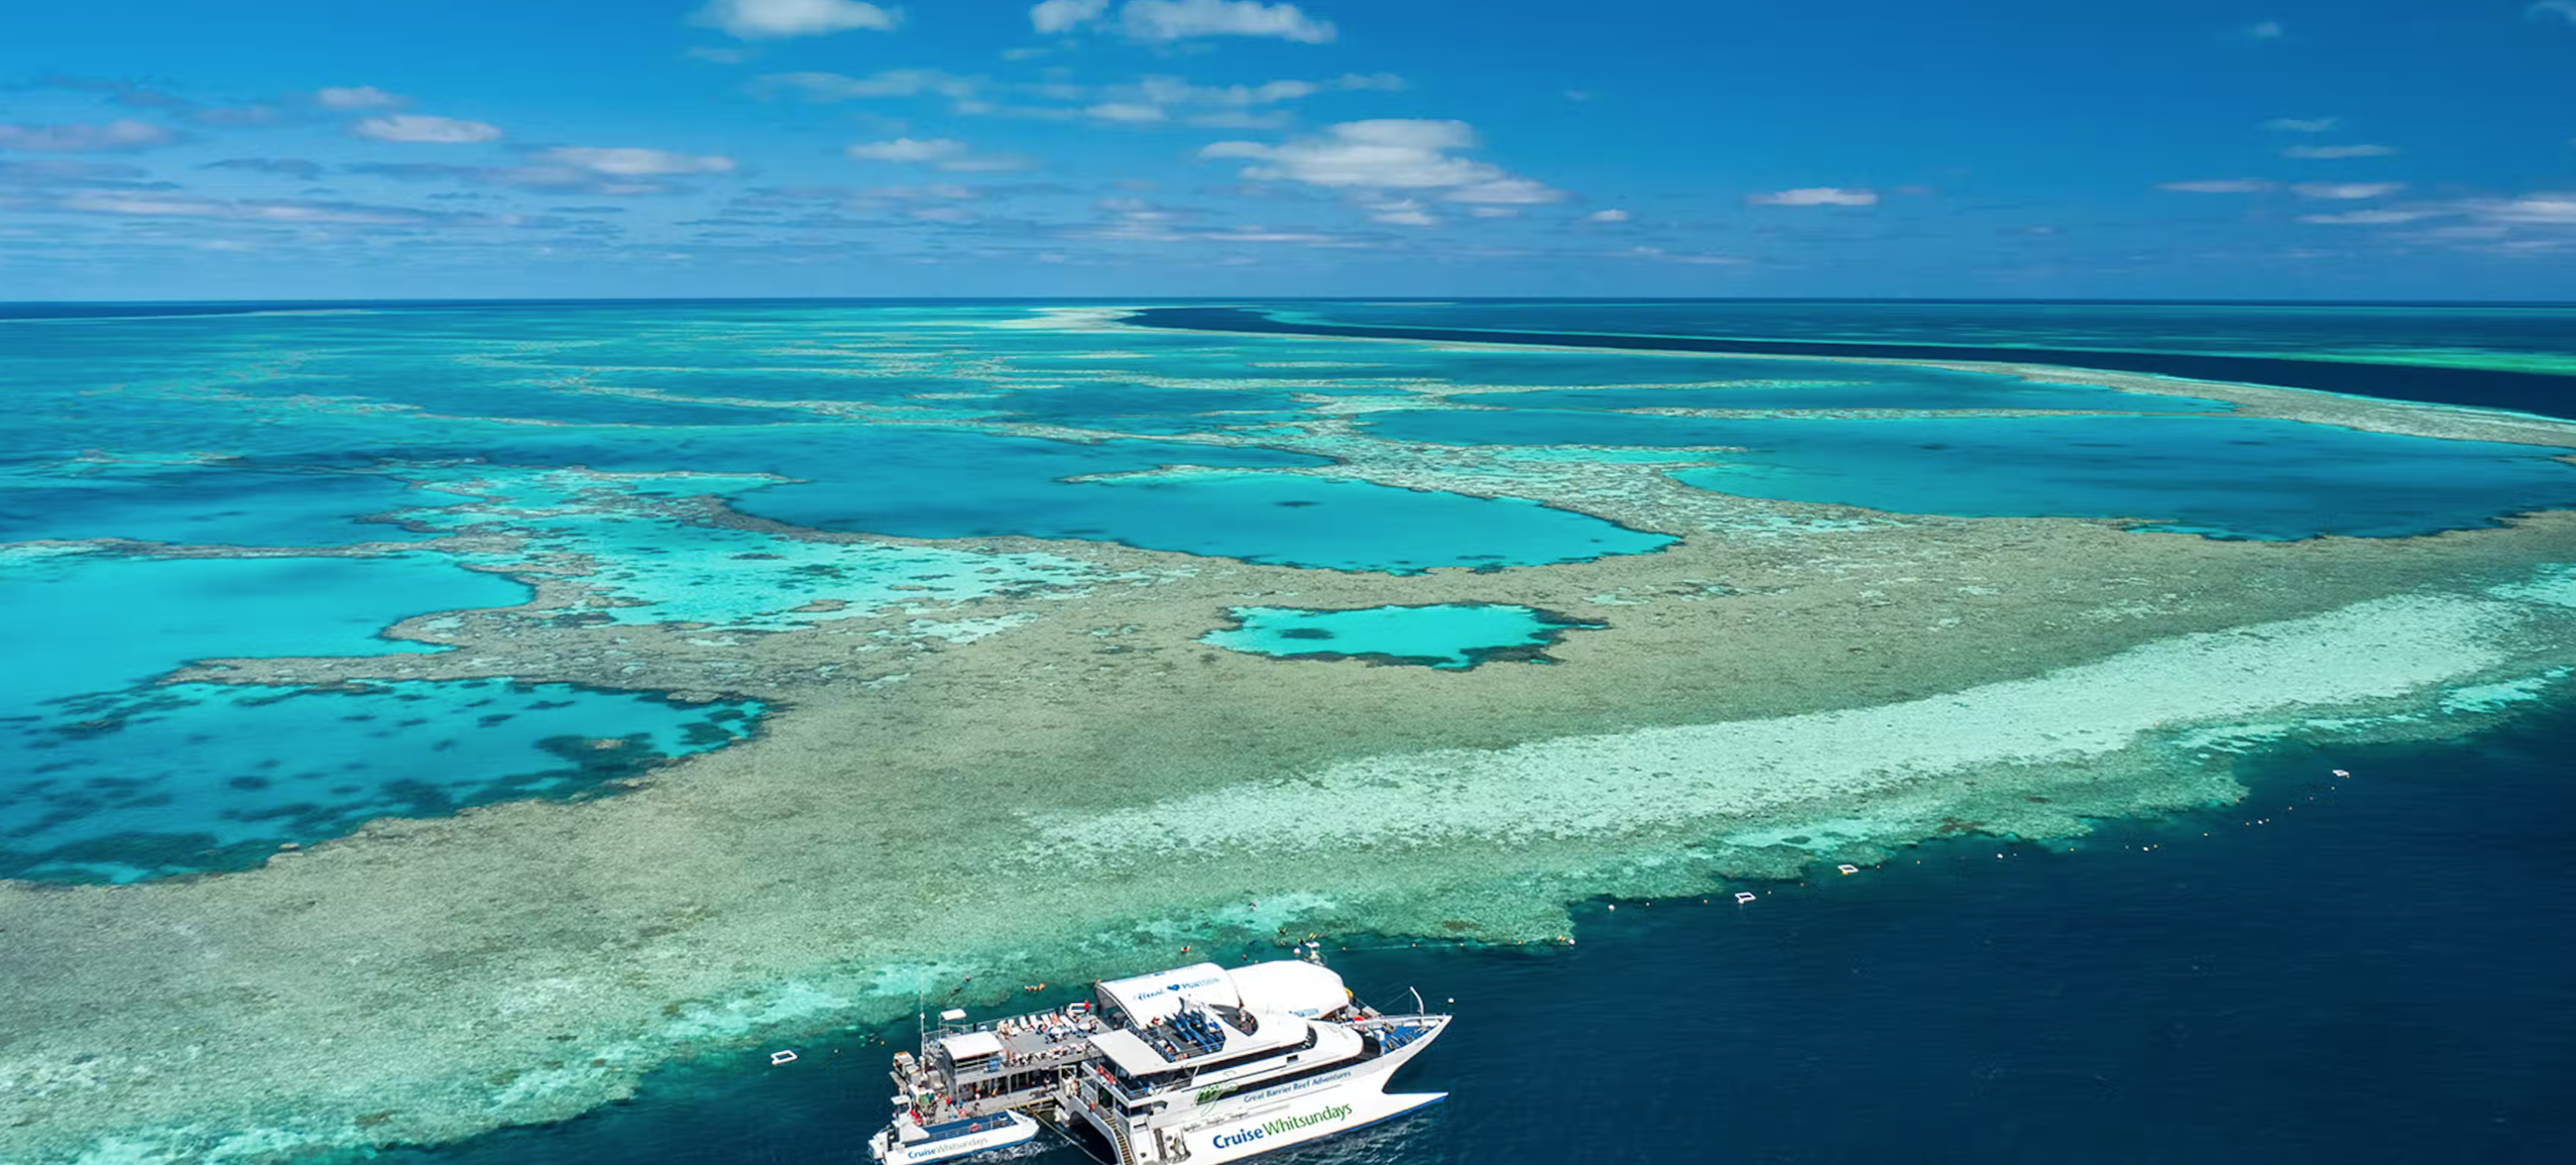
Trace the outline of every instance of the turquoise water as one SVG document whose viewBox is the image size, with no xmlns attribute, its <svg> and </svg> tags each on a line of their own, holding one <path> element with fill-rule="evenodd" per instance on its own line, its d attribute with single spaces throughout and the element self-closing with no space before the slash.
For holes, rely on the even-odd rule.
<svg viewBox="0 0 2576 1165">
<path fill-rule="evenodd" d="M 1118 581 L 1073 553 L 1001 553 L 980 541 L 1009 536 L 1106 543 L 1263 564 L 1390 574 L 1517 567 L 1654 553 L 1675 539 L 1542 504 L 1291 473 L 1390 455 L 1372 441 L 1308 442 L 1286 422 L 1322 420 L 1319 403 L 1431 389 L 1498 409 L 1370 413 L 1358 429 L 1391 442 L 1466 445 L 1556 474 L 1710 445 L 1746 449 L 1678 477 L 1726 493 L 1914 512 L 2122 517 L 2216 537 L 2388 536 L 2485 525 L 2514 512 L 2576 502 L 2576 472 L 2536 449 L 2395 437 L 2230 416 L 1716 421 L 1609 412 L 1632 408 L 2224 410 L 2215 403 L 1905 366 L 1265 336 L 1029 329 L 1026 305 L 558 304 L 385 306 L 339 313 L 0 320 L 0 380 L 18 422 L 0 429 L 0 540 L 129 539 L 258 552 L 401 541 L 420 548 L 387 557 L 156 558 L 0 549 L 0 591 L 14 657 L 42 660 L 0 679 L 0 714 L 20 751 L 42 745 L 93 774 L 122 766 L 161 774 L 71 816 L 63 786 L 13 791 L 16 862 L 64 877 L 131 877 L 344 830 L 373 812 L 443 812 L 478 800 L 597 787 L 566 772 L 545 740 L 647 738 L 614 758 L 680 755 L 691 716 L 643 695 L 583 695 L 493 721 L 443 711 L 399 732 L 316 710 L 357 704 L 473 707 L 449 692 L 166 691 L 147 714 L 139 685 L 206 658 L 358 657 L 437 649 L 381 635 L 410 615 L 520 605 L 530 588 L 487 569 L 529 562 L 587 573 L 591 599 L 540 619 L 788 634 L 833 618 L 896 615 L 936 621 L 963 600 L 1017 600 Z M 1249 608 L 1228 646 L 1270 654 L 1361 658 L 1451 669 L 1537 651 L 1567 624 L 1526 608 L 1453 606 L 1328 613 Z M 201 741 L 221 755 L 196 767 L 245 778 L 235 723 L 330 754 L 428 747 L 435 772 L 295 786 L 196 788 L 151 764 Z M 56 852 L 128 836 L 163 839 L 85 866 Z M 1017 423 L 1094 429 L 1097 439 L 1049 441 L 1008 432 Z M 123 726 L 76 740 L 59 730 L 83 717 Z M 472 550 L 428 540 L 446 533 L 486 539 Z M 728 512 L 792 529 L 742 529 Z"/>
<path fill-rule="evenodd" d="M 1233 650 L 1296 660 L 1364 659 L 1382 663 L 1464 670 L 1495 659 L 1544 660 L 1538 649 L 1556 641 L 1569 628 L 1597 628 L 1605 624 L 1577 621 L 1521 606 L 1500 604 L 1443 604 L 1331 610 L 1239 606 L 1228 611 L 1238 626 L 1209 632 L 1201 640 Z"/>
<path fill-rule="evenodd" d="M 1071 497 L 1063 513 L 1050 517 L 1054 537 L 1095 539 L 1280 565 L 1407 574 L 1440 567 L 1489 568 L 1590 560 L 1604 556 L 1649 553 L 1678 541 L 1667 535 L 1636 531 L 1590 516 L 1514 498 L 1490 499 L 1340 480 L 1247 473 L 1207 473 L 1120 478 L 1086 485 L 1101 493 Z M 1154 524 L 1140 529 L 1113 523 L 1130 515 L 1151 515 Z"/>
<path fill-rule="evenodd" d="M 873 541 L 823 541 L 681 519 L 659 507 L 675 498 L 722 497 L 769 486 L 768 479 L 685 475 L 651 478 L 607 478 L 575 471 L 477 471 L 461 471 L 429 496 L 462 503 L 410 512 L 405 518 L 442 532 L 508 528 L 527 535 L 518 552 L 467 557 L 498 570 L 541 556 L 571 556 L 592 565 L 582 582 L 611 605 L 583 605 L 578 616 L 582 621 L 634 625 L 698 623 L 743 630 L 783 630 L 818 621 L 901 610 L 920 611 L 970 599 L 1058 591 L 1092 581 L 1104 573 L 1084 562 L 1052 555 L 990 553 Z"/>
<path fill-rule="evenodd" d="M 328 691 L 276 686 L 172 685 L 79 700 L 0 739 L 0 877 L 117 882 L 256 864 L 283 843 L 308 843 L 344 835 L 371 818 L 435 816 L 494 801 L 581 793 L 647 769 L 656 761 L 721 746 L 747 736 L 762 706 L 746 701 L 689 707 L 634 693 L 601 692 L 567 685 L 476 681 L 370 683 Z"/>
<path fill-rule="evenodd" d="M 1178 433 L 1254 424 L 1301 415 L 1301 405 L 1287 393 L 1249 390 L 1213 390 L 1117 384 L 1113 382 L 1052 388 L 1020 389 L 996 397 L 990 403 L 1012 420 L 1123 432 Z"/>
<path fill-rule="evenodd" d="M 435 556 L 411 555 L 375 558 L 141 558 L 99 553 L 44 554 L 0 551 L 0 612 L 5 612 L 13 666 L 0 669 L 0 718 L 29 715 L 45 702 L 82 694 L 118 691 L 199 659 L 251 657 L 342 657 L 439 650 L 431 645 L 386 639 L 379 632 L 408 616 L 451 609 L 510 606 L 527 600 L 527 587 L 500 576 L 470 571 Z"/>
<path fill-rule="evenodd" d="M 1783 370 L 1775 375 L 1807 383 L 1691 388 L 1556 390 L 1458 394 L 1448 398 L 1457 403 L 1524 409 L 1622 410 L 1627 409 L 1824 410 L 2057 410 L 2087 412 L 2226 412 L 2235 408 L 2231 403 L 2181 395 L 2130 393 L 2092 386 L 2047 384 L 1935 369 L 1883 369 L 1854 376 L 1851 366 L 1815 364 L 1798 371 Z"/>
<path fill-rule="evenodd" d="M 2326 534 L 2396 537 L 2491 525 L 2502 515 L 2576 504 L 2576 470 L 2542 447 L 2410 437 L 2269 419 L 2117 417 L 1721 420 L 1575 412 L 1410 411 L 1373 415 L 1368 428 L 1392 439 L 1457 444 L 1587 444 L 1666 447 L 1719 446 L 1742 448 L 1718 466 L 1674 471 L 1687 484 L 1740 496 L 1859 506 L 1893 512 L 1980 516 L 2063 516 L 2147 519 L 2154 527 L 2223 537 L 2294 539 Z"/>
<path fill-rule="evenodd" d="M 0 475 L 0 541 L 115 538 L 174 544 L 264 547 L 324 546 L 413 540 L 422 536 L 390 523 L 360 521 L 361 517 L 419 504 L 419 495 L 400 480 L 362 473 L 279 471 L 219 466 L 110 464 L 61 472 L 22 472 Z"/>
</svg>

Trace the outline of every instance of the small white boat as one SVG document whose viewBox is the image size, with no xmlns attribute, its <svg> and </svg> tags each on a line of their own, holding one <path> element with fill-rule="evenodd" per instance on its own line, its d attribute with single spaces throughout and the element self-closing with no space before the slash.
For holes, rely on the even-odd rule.
<svg viewBox="0 0 2576 1165">
<path fill-rule="evenodd" d="M 925 1165 L 1025 1143 L 1035 1137 L 1041 1127 L 1036 1120 L 1018 1112 L 1006 1110 L 988 1115 L 964 1118 L 926 1126 L 921 1124 L 916 1114 L 909 1110 L 899 1114 L 893 1124 L 877 1133 L 870 1143 L 871 1158 L 889 1165 Z"/>
</svg>

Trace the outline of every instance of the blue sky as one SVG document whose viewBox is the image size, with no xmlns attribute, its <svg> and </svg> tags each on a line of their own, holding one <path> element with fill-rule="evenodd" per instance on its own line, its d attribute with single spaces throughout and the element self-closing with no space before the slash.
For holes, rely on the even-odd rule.
<svg viewBox="0 0 2576 1165">
<path fill-rule="evenodd" d="M 2576 299 L 2576 0 L 2187 0 L 2125 5 L 2033 0 L 1760 0 L 1298 0 L 916 0 L 457 0 L 399 5 L 313 0 L 23 0 L 0 7 L 0 299 L 672 295 L 1649 295 Z"/>
</svg>

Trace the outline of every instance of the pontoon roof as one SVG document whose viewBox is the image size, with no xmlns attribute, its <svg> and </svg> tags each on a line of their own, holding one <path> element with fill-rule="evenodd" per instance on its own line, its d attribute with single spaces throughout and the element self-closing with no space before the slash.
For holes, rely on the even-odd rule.
<svg viewBox="0 0 2576 1165">
<path fill-rule="evenodd" d="M 1116 1003 L 1131 1023 L 1144 1024 L 1173 1015 L 1184 1001 L 1241 1007 L 1251 1012 L 1313 1018 L 1341 1007 L 1349 1001 L 1340 976 L 1326 967 L 1295 960 L 1278 960 L 1227 970 L 1214 963 L 1201 963 L 1148 975 L 1100 982 L 1096 988 L 1102 999 Z"/>
<path fill-rule="evenodd" d="M 1239 1006 L 1241 1002 L 1228 973 L 1215 963 L 1201 963 L 1143 976 L 1099 982 L 1097 994 L 1118 1005 L 1131 1023 L 1144 1024 L 1175 1014 L 1183 1000 Z"/>
<path fill-rule="evenodd" d="M 1003 1042 L 997 1034 L 989 1031 L 979 1031 L 942 1037 L 939 1042 L 953 1063 L 980 1057 L 998 1054 L 1003 1051 Z"/>
<path fill-rule="evenodd" d="M 1131 1031 L 1117 1029 L 1095 1033 L 1089 1038 L 1093 1046 L 1106 1056 L 1127 1076 L 1138 1077 L 1171 1069 L 1173 1065 Z"/>
<path fill-rule="evenodd" d="M 1228 973 L 1243 1008 L 1252 1012 L 1315 1018 L 1346 1006 L 1350 1000 L 1340 975 L 1326 967 L 1297 960 L 1276 960 L 1233 969 Z"/>
</svg>

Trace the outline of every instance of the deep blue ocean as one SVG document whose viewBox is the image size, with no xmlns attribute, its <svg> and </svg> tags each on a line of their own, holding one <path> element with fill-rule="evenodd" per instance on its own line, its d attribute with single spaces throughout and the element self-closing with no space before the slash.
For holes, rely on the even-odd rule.
<svg viewBox="0 0 2576 1165">
<path fill-rule="evenodd" d="M 1534 953 L 1406 946 L 1341 953 L 1332 960 L 1364 998 L 1402 1000 L 1409 985 L 1462 1018 L 1398 1083 L 1451 1098 L 1417 1117 L 1280 1158 L 1314 1163 L 1849 1162 L 2561 1162 L 2576 1156 L 2575 792 L 2567 782 L 2576 715 L 2557 711 L 2464 742 L 2273 754 L 2245 765 L 2254 796 L 2235 809 L 2111 827 L 2068 848 L 1970 840 L 1928 843 L 1859 876 L 1820 875 L 1746 907 L 1689 900 L 1590 905 L 1573 946 Z M 781 1165 L 855 1161 L 884 1117 L 886 1055 L 912 1035 L 909 1025 L 805 1046 L 805 1059 L 778 1069 L 751 1052 L 664 1070 L 636 1100 L 563 1125 L 501 1132 L 441 1150 L 389 1153 L 400 1165 Z M 1032 1159 L 1074 1165 L 1086 1158 L 1060 1146 Z"/>
</svg>

